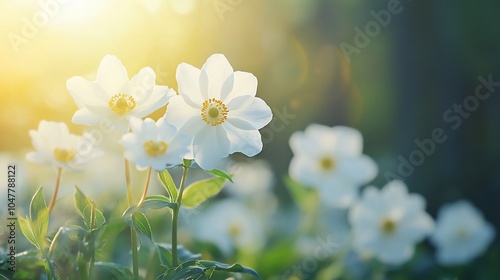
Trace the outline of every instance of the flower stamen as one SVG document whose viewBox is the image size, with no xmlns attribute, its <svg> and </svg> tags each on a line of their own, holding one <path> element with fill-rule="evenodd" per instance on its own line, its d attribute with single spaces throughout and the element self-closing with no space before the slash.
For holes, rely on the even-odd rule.
<svg viewBox="0 0 500 280">
<path fill-rule="evenodd" d="M 116 94 L 112 96 L 108 103 L 109 106 L 112 111 L 118 113 L 119 115 L 123 115 L 129 112 L 135 108 L 136 106 L 136 102 L 133 97 L 127 94 L 119 93 L 121 94 Z"/>
<path fill-rule="evenodd" d="M 396 222 L 391 219 L 387 219 L 389 218 L 383 220 L 380 226 L 382 231 L 385 235 L 390 235 L 396 231 L 397 226 Z"/>
<path fill-rule="evenodd" d="M 335 160 L 331 157 L 327 156 L 323 157 L 319 160 L 319 163 L 321 170 L 326 171 L 330 171 L 335 168 L 336 164 Z"/>
<path fill-rule="evenodd" d="M 76 153 L 74 150 L 70 149 L 63 149 L 55 148 L 53 152 L 55 159 L 59 161 L 59 162 L 66 163 L 73 161 L 76 155 Z"/>
<path fill-rule="evenodd" d="M 222 124 L 227 118 L 228 110 L 225 104 L 221 101 L 214 98 L 212 98 L 205 101 L 202 106 L 201 113 L 202 118 L 206 123 L 210 125 L 215 126 Z"/>
<path fill-rule="evenodd" d="M 167 150 L 168 146 L 165 142 L 161 141 L 157 142 L 150 140 L 146 142 L 145 142 L 143 146 L 147 154 L 151 156 L 156 156 L 164 154 Z"/>
</svg>

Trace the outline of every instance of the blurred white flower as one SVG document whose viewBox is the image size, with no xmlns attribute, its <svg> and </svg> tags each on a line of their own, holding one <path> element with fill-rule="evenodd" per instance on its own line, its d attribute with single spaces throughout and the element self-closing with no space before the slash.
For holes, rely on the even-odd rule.
<svg viewBox="0 0 500 280">
<path fill-rule="evenodd" d="M 248 156 L 254 156 L 262 150 L 261 136 L 258 130 L 270 122 L 272 118 L 272 113 L 270 108 L 262 99 L 255 97 L 257 88 L 257 79 L 253 74 L 239 71 L 235 72 L 223 54 L 213 54 L 203 66 L 201 70 L 185 63 L 180 64 L 177 69 L 176 78 L 178 82 L 179 95 L 171 97 L 166 114 L 166 121 L 175 126 L 178 130 L 191 136 L 192 142 L 192 153 L 188 157 L 194 159 L 199 166 L 207 171 L 216 167 L 219 160 L 235 152 L 241 152 Z"/>
<path fill-rule="evenodd" d="M 437 248 L 437 261 L 443 265 L 458 265 L 467 263 L 484 252 L 495 237 L 495 230 L 492 225 L 485 221 L 482 215 L 472 204 L 467 201 L 460 201 L 443 206 L 438 213 L 435 233 L 431 236 L 431 240 Z"/>
<path fill-rule="evenodd" d="M 270 164 L 264 160 L 259 159 L 257 160 L 252 160 L 236 162 L 230 162 L 228 165 L 228 173 L 233 174 L 233 182 L 228 182 L 225 188 L 229 193 L 239 196 L 247 197 L 250 195 L 254 196 L 257 194 L 266 194 L 270 192 L 275 180 Z"/>
<path fill-rule="evenodd" d="M 86 125 L 98 124 L 103 120 L 109 120 L 115 129 L 123 133 L 128 131 L 129 124 L 128 119 L 132 116 L 139 118 L 145 117 L 167 104 L 169 97 L 175 95 L 174 91 L 165 86 L 155 86 L 156 75 L 150 67 L 146 67 L 142 69 L 133 77 L 129 80 L 127 72 L 125 68 L 117 57 L 110 55 L 106 55 L 98 66 L 96 81 L 89 81 L 79 76 L 73 77 L 68 80 L 66 85 L 68 90 L 73 98 L 79 109 L 74 115 L 72 121 L 77 124 L 88 124 Z"/>
<path fill-rule="evenodd" d="M 289 168 L 289 174 L 295 180 L 308 186 L 318 188 L 322 201 L 328 205 L 336 207 L 348 207 L 356 197 L 358 188 L 372 180 L 377 175 L 378 169 L 374 161 L 367 156 L 362 154 L 363 140 L 360 132 L 352 128 L 341 126 L 329 127 L 317 124 L 311 124 L 302 132 L 295 132 L 290 138 L 290 145 L 294 155 Z"/>
<path fill-rule="evenodd" d="M 415 194 L 408 194 L 407 189 L 404 183 L 400 181 L 392 181 L 381 190 L 371 187 L 367 187 L 364 191 L 360 201 L 351 208 L 349 215 L 349 220 L 351 224 L 353 233 L 353 244 L 356 251 L 361 254 L 369 254 L 374 255 L 384 263 L 397 265 L 403 263 L 412 257 L 414 250 L 414 245 L 422 240 L 433 231 L 434 223 L 432 219 L 425 211 L 425 201 L 422 196 Z"/>
<path fill-rule="evenodd" d="M 59 122 L 50 122 L 43 120 L 39 123 L 38 130 L 30 130 L 29 133 L 32 139 L 32 143 L 36 151 L 27 154 L 27 159 L 34 162 L 48 164 L 67 170 L 74 170 L 79 169 L 93 159 L 101 155 L 100 151 L 94 148 L 93 139 L 90 135 L 86 134 L 82 136 L 78 136 L 70 133 L 66 124 Z"/>
<path fill-rule="evenodd" d="M 255 252 L 262 248 L 264 237 L 264 230 L 258 218 L 247 208 L 237 201 L 230 199 L 226 199 L 209 205 L 207 209 L 199 213 L 193 225 L 197 228 L 191 232 L 197 240 L 211 242 L 218 246 L 221 251 L 227 255 L 230 255 L 233 249 L 238 248 Z"/>
<path fill-rule="evenodd" d="M 177 133 L 176 128 L 166 123 L 163 118 L 160 118 L 157 123 L 148 118 L 144 120 L 132 117 L 130 120 L 131 131 L 123 136 L 120 142 L 125 147 L 125 158 L 135 163 L 138 169 L 144 169 L 150 167 L 159 171 L 164 170 L 169 165 L 181 164 L 183 158 L 189 151 L 189 139 L 182 134 Z"/>
</svg>

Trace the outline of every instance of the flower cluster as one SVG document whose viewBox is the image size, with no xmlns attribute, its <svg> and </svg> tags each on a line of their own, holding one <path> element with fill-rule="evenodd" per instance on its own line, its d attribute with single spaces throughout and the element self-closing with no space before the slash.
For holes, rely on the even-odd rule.
<svg viewBox="0 0 500 280">
<path fill-rule="evenodd" d="M 177 67 L 177 76 L 180 96 L 166 86 L 155 85 L 156 76 L 153 70 L 147 66 L 129 80 L 126 69 L 116 57 L 111 55 L 105 56 L 99 65 L 95 81 L 89 81 L 82 77 L 72 77 L 67 82 L 67 88 L 78 107 L 73 117 L 73 122 L 77 124 L 95 125 L 105 121 L 110 124 L 111 128 L 124 134 L 120 142 L 125 147 L 125 157 L 136 164 L 140 169 L 151 167 L 157 170 L 162 170 L 171 165 L 181 164 L 183 158 L 192 159 L 205 170 L 210 170 L 216 167 L 219 160 L 239 151 L 248 156 L 254 156 L 262 150 L 261 136 L 258 130 L 264 127 L 272 118 L 271 108 L 261 99 L 256 97 L 257 83 L 256 77 L 250 73 L 238 71 L 235 72 L 224 55 L 216 54 L 210 57 L 200 70 L 184 62 Z M 66 126 L 62 123 L 57 124 L 41 121 L 38 131 L 30 131 L 37 153 L 31 153 L 27 158 L 40 162 L 50 162 L 62 168 L 73 170 L 71 164 L 80 166 L 95 156 L 90 153 L 82 154 L 77 151 L 77 142 L 82 140 L 74 135 L 70 135 Z M 151 119 L 141 120 L 169 103 L 164 117 L 155 122 Z M 89 144 L 93 144 L 92 139 L 87 136 Z"/>
<path fill-rule="evenodd" d="M 326 206 L 348 209 L 348 220 L 350 224 L 352 237 L 352 248 L 362 256 L 372 256 L 387 264 L 400 265 L 410 260 L 414 254 L 416 244 L 428 237 L 437 248 L 436 258 L 439 263 L 445 266 L 463 264 L 482 254 L 493 240 L 495 233 L 494 228 L 484 220 L 480 212 L 468 202 L 462 201 L 450 205 L 446 205 L 439 211 L 436 223 L 425 210 L 425 198 L 418 194 L 409 194 L 406 186 L 402 181 L 396 180 L 390 182 L 380 190 L 372 186 L 366 187 L 358 199 L 358 189 L 376 177 L 377 173 L 377 165 L 367 156 L 362 154 L 362 137 L 360 132 L 355 129 L 341 126 L 331 127 L 311 123 L 303 132 L 295 132 L 290 139 L 290 146 L 294 154 L 289 169 L 290 177 L 307 188 L 317 189 L 321 200 Z"/>
</svg>

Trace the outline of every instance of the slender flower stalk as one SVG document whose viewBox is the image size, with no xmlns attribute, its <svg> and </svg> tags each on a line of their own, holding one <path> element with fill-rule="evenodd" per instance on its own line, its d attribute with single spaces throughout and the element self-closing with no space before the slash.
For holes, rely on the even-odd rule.
<svg viewBox="0 0 500 280">
<path fill-rule="evenodd" d="M 177 200 L 177 206 L 173 209 L 172 228 L 172 257 L 173 265 L 174 267 L 178 266 L 177 239 L 177 226 L 179 213 L 181 206 L 183 193 L 188 172 L 191 162 L 191 160 L 184 160 L 183 167 L 183 173 L 180 184 L 178 197 Z"/>
<path fill-rule="evenodd" d="M 149 185 L 152 170 L 151 166 L 148 170 L 146 181 L 143 193 L 139 202 L 137 206 L 138 207 L 143 203 L 146 197 Z"/>
<path fill-rule="evenodd" d="M 131 243 L 132 259 L 133 271 L 134 279 L 138 279 L 138 262 L 137 241 L 137 235 L 134 229 L 132 227 L 131 230 Z M 133 202 L 131 186 L 129 161 L 125 158 L 125 175 L 127 191 L 128 207 L 132 206 Z"/>
<path fill-rule="evenodd" d="M 58 167 L 60 168 L 57 168 L 57 176 L 53 194 L 50 202 L 48 207 L 49 215 L 55 205 L 58 192 L 60 184 L 61 175 L 62 171 L 62 168 Z"/>
</svg>

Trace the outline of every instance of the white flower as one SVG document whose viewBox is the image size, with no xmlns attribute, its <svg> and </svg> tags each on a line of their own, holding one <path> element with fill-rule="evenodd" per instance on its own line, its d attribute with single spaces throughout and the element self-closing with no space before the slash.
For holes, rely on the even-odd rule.
<svg viewBox="0 0 500 280">
<path fill-rule="evenodd" d="M 143 169 L 150 167 L 159 171 L 164 170 L 169 165 L 181 164 L 183 158 L 189 151 L 189 140 L 184 135 L 177 133 L 176 128 L 166 123 L 163 118 L 160 118 L 157 123 L 148 118 L 144 120 L 132 117 L 130 120 L 131 131 L 123 136 L 120 142 L 125 147 L 125 158 L 135 163 L 138 169 Z"/>
<path fill-rule="evenodd" d="M 415 243 L 419 242 L 432 232 L 434 225 L 432 218 L 425 211 L 425 201 L 422 196 L 415 194 L 408 194 L 407 189 L 403 182 L 399 181 L 392 181 L 385 186 L 381 191 L 373 187 L 367 187 L 364 191 L 361 200 L 351 208 L 349 215 L 349 220 L 351 224 L 353 233 L 353 243 L 355 250 L 362 254 L 366 253 L 374 255 L 383 262 L 389 264 L 401 264 L 410 259 L 413 255 Z"/>
<path fill-rule="evenodd" d="M 146 67 L 140 70 L 138 74 L 133 77 L 129 80 L 127 72 L 125 68 L 117 57 L 110 55 L 106 55 L 101 62 L 97 71 L 96 81 L 89 81 L 79 76 L 73 77 L 68 80 L 66 85 L 68 90 L 72 96 L 79 109 L 74 115 L 72 121 L 77 124 L 85 124 L 89 125 L 96 124 L 104 120 L 112 122 L 114 128 L 122 132 L 128 132 L 128 119 L 132 116 L 139 118 L 145 117 L 162 107 L 166 105 L 170 96 L 175 95 L 174 91 L 165 86 L 155 86 L 156 75 L 150 67 Z"/>
<path fill-rule="evenodd" d="M 250 73 L 239 71 L 235 72 L 225 57 L 221 54 L 213 54 L 203 66 L 201 70 L 185 63 L 180 64 L 177 69 L 176 78 L 178 82 L 179 95 L 171 98 L 166 114 L 166 121 L 176 126 L 179 130 L 191 136 L 192 140 L 192 153 L 187 157 L 192 158 L 204 169 L 209 170 L 215 168 L 219 160 L 235 152 L 241 152 L 248 156 L 254 156 L 262 150 L 261 136 L 258 130 L 268 124 L 272 118 L 272 112 L 268 105 L 261 99 L 256 97 L 257 81 L 256 77 Z"/>
<path fill-rule="evenodd" d="M 224 254 L 229 255 L 235 247 L 256 252 L 262 247 L 264 238 L 264 229 L 259 219 L 247 208 L 237 201 L 230 199 L 226 199 L 211 205 L 198 216 L 194 224 L 196 228 L 192 232 L 197 240 L 211 242 L 213 242 Z"/>
<path fill-rule="evenodd" d="M 444 265 L 458 265 L 467 263 L 484 252 L 495 237 L 495 230 L 492 225 L 486 222 L 483 218 L 482 214 L 471 204 L 467 201 L 460 201 L 443 206 L 438 213 L 436 230 L 430 239 L 437 248 L 437 258 L 438 262 Z"/>
<path fill-rule="evenodd" d="M 235 162 L 230 162 L 228 165 L 228 172 L 234 176 L 232 178 L 233 182 L 228 182 L 225 190 L 237 196 L 248 198 L 258 194 L 262 195 L 269 194 L 274 183 L 275 179 L 269 163 L 266 160 L 258 159 L 254 160 Z"/>
<path fill-rule="evenodd" d="M 318 188 L 322 201 L 328 205 L 336 207 L 348 207 L 356 197 L 358 187 L 370 181 L 376 176 L 378 169 L 373 160 L 367 156 L 362 154 L 363 140 L 360 132 L 352 128 L 341 126 L 329 127 L 317 124 L 311 124 L 302 132 L 295 132 L 290 138 L 289 142 L 294 155 L 289 168 L 289 174 L 295 180 L 308 186 Z"/>
<path fill-rule="evenodd" d="M 27 159 L 34 162 L 51 164 L 56 167 L 68 170 L 73 170 L 78 169 L 102 153 L 94 148 L 92 135 L 86 133 L 82 136 L 78 136 L 70 133 L 66 124 L 59 122 L 50 122 L 42 120 L 39 124 L 38 130 L 30 130 L 29 133 L 32 139 L 32 143 L 36 150 L 27 154 Z"/>
</svg>

